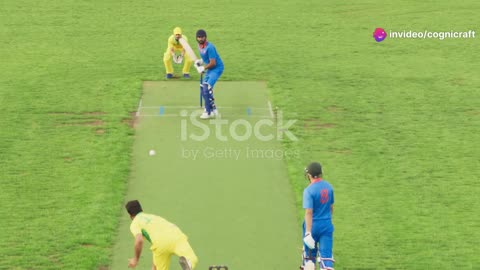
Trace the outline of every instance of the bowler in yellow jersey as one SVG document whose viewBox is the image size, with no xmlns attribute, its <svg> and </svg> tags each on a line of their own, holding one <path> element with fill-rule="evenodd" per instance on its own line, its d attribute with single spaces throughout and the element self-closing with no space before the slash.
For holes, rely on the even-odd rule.
<svg viewBox="0 0 480 270">
<path fill-rule="evenodd" d="M 198 263 L 198 259 L 190 245 L 187 236 L 174 224 L 169 222 L 160 216 L 144 213 L 138 200 L 132 200 L 127 203 L 125 207 L 131 218 L 132 222 L 130 226 L 130 230 L 135 239 L 134 249 L 136 257 L 129 259 L 128 268 L 134 268 L 137 266 L 142 250 L 144 238 L 150 243 L 153 256 L 153 270 L 169 270 L 171 256 L 175 255 L 179 257 L 179 262 L 183 270 L 193 270 Z"/>
<path fill-rule="evenodd" d="M 183 69 L 182 70 L 184 78 L 190 78 L 189 72 L 193 61 L 185 52 L 184 47 L 180 44 L 179 39 L 182 38 L 189 42 L 186 36 L 182 34 L 182 30 L 179 26 L 173 29 L 173 34 L 168 38 L 168 42 L 166 51 L 163 59 L 166 71 L 166 78 L 168 79 L 173 78 L 173 74 L 174 70 L 173 68 L 172 59 L 175 55 L 179 54 L 181 56 L 180 61 L 184 61 Z"/>
</svg>

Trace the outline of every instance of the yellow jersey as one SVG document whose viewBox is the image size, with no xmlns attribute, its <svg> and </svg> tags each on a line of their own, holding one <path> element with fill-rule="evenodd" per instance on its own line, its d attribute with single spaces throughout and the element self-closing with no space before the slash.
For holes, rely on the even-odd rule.
<svg viewBox="0 0 480 270">
<path fill-rule="evenodd" d="M 167 51 L 170 51 L 173 46 L 173 48 L 174 50 L 179 51 L 183 50 L 183 46 L 180 43 L 180 42 L 175 39 L 175 35 L 171 35 L 168 39 L 168 46 Z M 188 40 L 186 36 L 184 35 L 182 35 L 182 38 L 188 42 Z"/>
<path fill-rule="evenodd" d="M 130 230 L 134 237 L 139 234 L 142 234 L 145 239 L 150 242 L 153 248 L 159 245 L 164 245 L 168 243 L 176 241 L 182 238 L 186 238 L 182 231 L 174 224 L 161 217 L 155 215 L 139 212 L 132 221 L 130 226 Z"/>
</svg>

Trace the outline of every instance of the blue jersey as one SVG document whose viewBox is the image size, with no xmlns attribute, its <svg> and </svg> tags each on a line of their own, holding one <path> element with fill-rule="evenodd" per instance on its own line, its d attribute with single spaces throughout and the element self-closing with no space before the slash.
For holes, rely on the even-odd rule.
<svg viewBox="0 0 480 270">
<path fill-rule="evenodd" d="M 333 187 L 326 181 L 321 179 L 317 179 L 312 182 L 304 191 L 303 196 L 303 208 L 305 209 L 309 208 L 313 209 L 313 220 L 322 220 L 331 219 L 332 215 L 331 211 L 331 207 L 334 203 L 334 196 Z"/>
<path fill-rule="evenodd" d="M 215 46 L 211 43 L 206 41 L 206 45 L 203 49 L 199 46 L 199 52 L 202 59 L 206 66 L 208 63 L 209 65 L 210 59 L 215 59 L 216 61 L 216 66 L 210 70 L 214 71 L 218 70 L 219 71 L 223 71 L 224 67 L 224 64 L 216 50 Z"/>
</svg>

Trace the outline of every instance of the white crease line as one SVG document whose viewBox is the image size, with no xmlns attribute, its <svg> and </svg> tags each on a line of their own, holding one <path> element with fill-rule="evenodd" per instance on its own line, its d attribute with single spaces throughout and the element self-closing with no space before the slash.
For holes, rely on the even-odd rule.
<svg viewBox="0 0 480 270">
<path fill-rule="evenodd" d="M 271 118 L 275 118 L 271 103 L 270 101 L 267 101 L 268 107 L 270 112 Z"/>
<path fill-rule="evenodd" d="M 159 105 L 157 106 L 142 106 L 142 109 L 159 109 L 160 107 L 167 108 L 171 108 L 190 109 L 204 109 L 198 106 L 167 106 Z M 249 106 L 241 107 L 227 107 L 217 106 L 218 109 L 248 109 L 246 108 L 253 110 L 271 110 L 271 108 L 253 107 L 247 107 Z"/>
<path fill-rule="evenodd" d="M 162 117 L 173 118 L 177 117 L 184 118 L 191 117 L 189 116 L 182 116 L 179 114 L 161 114 L 163 115 L 157 114 L 143 114 L 138 116 L 143 117 Z M 266 119 L 270 118 L 270 115 L 257 115 L 259 116 L 251 115 L 242 116 L 238 115 L 227 115 L 228 118 L 235 117 L 236 117 L 239 119 L 258 118 L 262 119 Z M 218 118 L 216 119 L 222 119 L 222 117 Z M 211 118 L 211 120 L 212 120 L 216 118 Z M 198 117 L 200 116 L 199 114 Z"/>
<path fill-rule="evenodd" d="M 136 117 L 140 116 L 140 114 L 142 107 L 142 102 L 143 98 L 141 98 L 139 102 L 138 109 L 137 107 Z"/>
</svg>

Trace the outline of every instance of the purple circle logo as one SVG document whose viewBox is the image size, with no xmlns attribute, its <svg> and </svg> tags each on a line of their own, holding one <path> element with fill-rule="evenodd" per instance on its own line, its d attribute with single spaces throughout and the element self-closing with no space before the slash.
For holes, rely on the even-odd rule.
<svg viewBox="0 0 480 270">
<path fill-rule="evenodd" d="M 373 31 L 373 36 L 376 41 L 379 42 L 383 41 L 387 36 L 387 34 L 383 28 L 376 28 L 374 32 Z"/>
</svg>

